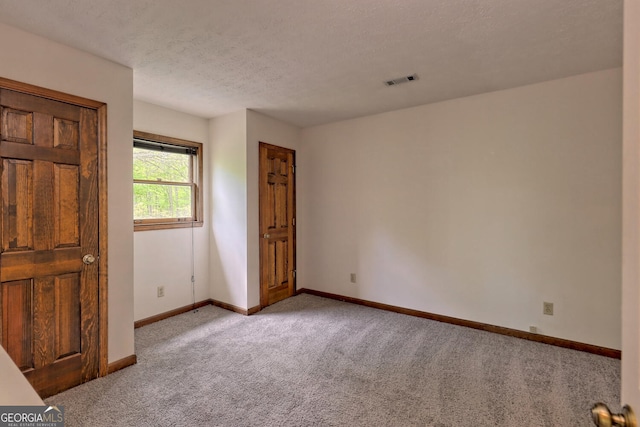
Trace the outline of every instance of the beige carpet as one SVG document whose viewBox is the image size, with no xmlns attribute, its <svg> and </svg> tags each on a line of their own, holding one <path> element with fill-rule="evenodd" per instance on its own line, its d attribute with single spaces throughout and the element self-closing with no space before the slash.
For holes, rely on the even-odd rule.
<svg viewBox="0 0 640 427">
<path fill-rule="evenodd" d="M 138 364 L 47 399 L 47 403 L 64 405 L 68 426 L 512 426 L 590 426 L 589 407 L 597 400 L 619 410 L 620 362 L 613 359 L 307 295 L 299 295 L 272 306 L 249 318 L 210 306 L 138 329 L 136 333 Z"/>
</svg>

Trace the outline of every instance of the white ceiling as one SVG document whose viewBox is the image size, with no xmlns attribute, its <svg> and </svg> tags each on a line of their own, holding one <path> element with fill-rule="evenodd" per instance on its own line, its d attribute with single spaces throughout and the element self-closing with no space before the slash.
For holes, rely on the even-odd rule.
<svg viewBox="0 0 640 427">
<path fill-rule="evenodd" d="M 622 65 L 622 0 L 169 0 L 0 0 L 0 21 L 134 68 L 134 98 L 209 118 L 247 107 L 302 127 L 528 84 Z M 383 81 L 417 72 L 419 81 L 386 88 Z"/>
</svg>

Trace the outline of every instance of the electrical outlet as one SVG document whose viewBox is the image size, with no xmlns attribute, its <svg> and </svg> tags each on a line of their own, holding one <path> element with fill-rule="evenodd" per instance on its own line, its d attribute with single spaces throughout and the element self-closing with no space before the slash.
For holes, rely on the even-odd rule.
<svg viewBox="0 0 640 427">
<path fill-rule="evenodd" d="M 164 297 L 165 293 L 165 289 L 164 286 L 158 286 L 157 289 L 157 297 Z"/>
<path fill-rule="evenodd" d="M 529 330 L 531 332 L 529 333 L 534 333 L 534 334 L 538 333 L 538 331 L 536 326 L 530 326 Z"/>
<path fill-rule="evenodd" d="M 554 313 L 553 303 L 547 302 L 543 302 L 543 314 L 546 315 L 551 315 L 551 317 Z"/>
<path fill-rule="evenodd" d="M 351 273 L 350 276 L 350 282 L 352 283 L 356 283 L 356 273 Z"/>
</svg>

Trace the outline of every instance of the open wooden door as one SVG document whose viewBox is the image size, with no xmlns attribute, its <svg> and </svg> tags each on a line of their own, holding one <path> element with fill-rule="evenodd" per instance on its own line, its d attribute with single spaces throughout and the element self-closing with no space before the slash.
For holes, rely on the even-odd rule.
<svg viewBox="0 0 640 427">
<path fill-rule="evenodd" d="M 623 114 L 623 265 L 622 312 L 622 400 L 633 407 L 636 412 L 640 409 L 640 3 L 636 0 L 625 0 L 624 5 Z"/>
<path fill-rule="evenodd" d="M 295 190 L 294 167 L 295 151 L 267 144 L 261 142 L 259 148 L 259 194 L 260 228 L 260 296 L 261 307 L 267 306 L 293 295 L 295 291 Z"/>
<path fill-rule="evenodd" d="M 99 304 L 106 304 L 100 298 L 99 273 L 99 193 L 98 188 L 99 125 L 98 110 L 4 88 L 0 85 L 0 343 L 40 395 L 46 397 L 97 377 L 106 366 L 101 358 L 106 330 L 101 329 Z"/>
<path fill-rule="evenodd" d="M 623 202 L 622 237 L 622 338 L 621 403 L 627 405 L 621 414 L 611 415 L 607 407 L 602 406 L 594 410 L 594 424 L 600 426 L 622 425 L 626 427 L 637 427 L 637 416 L 640 409 L 640 2 L 636 0 L 624 0 L 624 46 L 623 69 Z M 606 305 L 601 308 L 606 311 Z"/>
</svg>

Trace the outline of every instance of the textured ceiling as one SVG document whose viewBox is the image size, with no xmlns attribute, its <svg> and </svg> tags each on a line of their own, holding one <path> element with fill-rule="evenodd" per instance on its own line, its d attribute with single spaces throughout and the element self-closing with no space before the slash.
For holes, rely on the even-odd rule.
<svg viewBox="0 0 640 427">
<path fill-rule="evenodd" d="M 302 127 L 528 84 L 622 65 L 622 0 L 208 0 L 0 0 L 0 21 L 134 68 L 134 98 L 209 118 L 247 107 Z M 417 72 L 419 81 L 386 88 L 383 81 Z"/>
</svg>

